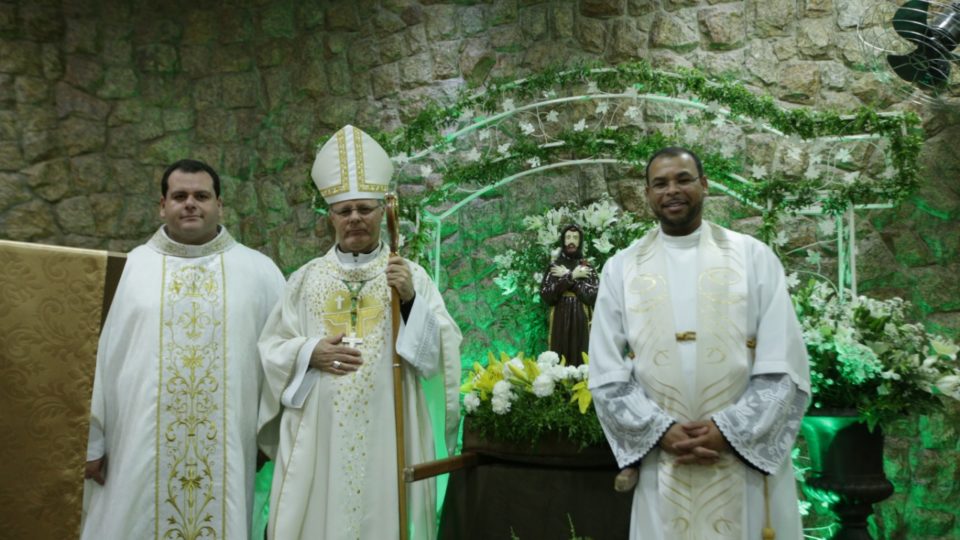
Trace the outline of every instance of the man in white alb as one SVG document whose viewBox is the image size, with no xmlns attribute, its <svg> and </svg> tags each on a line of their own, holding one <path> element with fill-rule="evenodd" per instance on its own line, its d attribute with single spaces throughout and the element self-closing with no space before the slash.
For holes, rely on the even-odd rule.
<svg viewBox="0 0 960 540">
<path fill-rule="evenodd" d="M 453 450 L 458 423 L 459 351 L 461 333 L 447 311 L 437 288 L 420 266 L 390 253 L 380 238 L 384 198 L 394 169 L 386 153 L 367 133 L 347 125 L 329 139 L 317 153 L 311 176 L 329 206 L 330 220 L 336 232 L 336 245 L 324 255 L 306 264 L 289 278 L 282 300 L 266 324 L 259 343 L 266 377 L 260 412 L 263 440 L 279 428 L 279 448 L 266 450 L 275 456 L 276 466 L 271 495 L 268 537 L 276 539 L 390 539 L 399 537 L 392 371 L 393 344 L 389 288 L 396 287 L 402 305 L 396 349 L 404 362 L 403 407 L 407 463 L 416 463 L 434 459 L 434 439 L 423 379 L 436 378 L 436 407 L 437 425 L 443 426 L 446 450 Z M 435 538 L 436 497 L 434 481 L 428 480 L 407 485 L 411 539 Z"/>
<path fill-rule="evenodd" d="M 133 249 L 128 258 L 100 338 L 93 391 L 86 475 L 87 504 L 81 538 L 90 540 L 148 538 L 249 538 L 257 453 L 256 437 L 258 398 L 263 377 L 255 340 L 284 287 L 283 275 L 269 258 L 236 242 L 219 222 L 222 209 L 219 175 L 209 166 L 194 160 L 180 160 L 166 169 L 161 181 L 160 215 L 165 223 L 146 244 Z"/>
<path fill-rule="evenodd" d="M 653 155 L 647 165 L 646 199 L 661 225 L 609 260 L 603 269 L 590 338 L 590 386 L 599 418 L 620 466 L 639 466 L 639 480 L 633 497 L 631 538 L 648 540 L 759 539 L 763 528 L 772 527 L 778 540 L 803 538 L 790 455 L 810 393 L 806 351 L 779 260 L 767 246 L 754 239 L 702 220 L 702 207 L 708 184 L 698 157 L 684 148 L 666 148 Z"/>
</svg>

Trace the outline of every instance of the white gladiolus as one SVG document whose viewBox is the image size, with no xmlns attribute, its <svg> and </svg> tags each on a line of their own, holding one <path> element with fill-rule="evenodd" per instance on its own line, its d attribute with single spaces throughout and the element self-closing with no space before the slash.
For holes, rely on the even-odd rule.
<svg viewBox="0 0 960 540">
<path fill-rule="evenodd" d="M 533 393 L 538 397 L 545 397 L 550 395 L 554 392 L 555 384 L 554 379 L 546 373 L 542 373 L 533 381 Z"/>
</svg>

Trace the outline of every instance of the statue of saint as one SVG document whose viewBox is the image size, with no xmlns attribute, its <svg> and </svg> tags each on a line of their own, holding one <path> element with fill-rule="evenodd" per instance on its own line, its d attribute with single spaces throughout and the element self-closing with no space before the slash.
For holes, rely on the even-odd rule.
<svg viewBox="0 0 960 540">
<path fill-rule="evenodd" d="M 596 272 L 583 257 L 582 248 L 584 240 L 582 229 L 578 225 L 572 224 L 563 228 L 560 234 L 560 252 L 558 257 L 552 261 L 542 280 L 540 294 L 544 302 L 551 307 L 549 319 L 549 349 L 566 358 L 567 365 L 579 365 L 583 363 L 582 353 L 586 353 L 588 349 L 591 316 L 598 290 L 598 276 Z"/>
</svg>

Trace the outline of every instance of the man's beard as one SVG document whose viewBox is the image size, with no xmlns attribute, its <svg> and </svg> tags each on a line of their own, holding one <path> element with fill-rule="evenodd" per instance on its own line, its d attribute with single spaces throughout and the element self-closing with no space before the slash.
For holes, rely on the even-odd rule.
<svg viewBox="0 0 960 540">
<path fill-rule="evenodd" d="M 702 215 L 703 203 L 703 197 L 697 204 L 689 206 L 687 212 L 681 216 L 674 218 L 669 217 L 662 211 L 658 209 L 652 210 L 660 222 L 665 223 L 677 228 L 683 228 L 696 220 L 698 216 Z"/>
</svg>

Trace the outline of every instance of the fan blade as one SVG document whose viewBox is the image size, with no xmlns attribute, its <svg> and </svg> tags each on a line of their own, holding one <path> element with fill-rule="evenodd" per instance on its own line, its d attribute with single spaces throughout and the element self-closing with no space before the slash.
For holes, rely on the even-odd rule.
<svg viewBox="0 0 960 540">
<path fill-rule="evenodd" d="M 931 57 L 922 53 L 923 49 L 918 49 L 918 51 L 907 55 L 887 55 L 888 62 L 896 74 L 903 80 L 930 88 L 937 88 L 942 86 L 949 76 L 950 70 L 949 62 L 938 56 Z"/>
<path fill-rule="evenodd" d="M 896 10 L 892 22 L 893 27 L 898 34 L 905 39 L 914 42 L 926 40 L 928 34 L 930 30 L 927 23 L 928 15 L 927 9 L 929 4 L 924 0 L 911 0 Z"/>
</svg>

